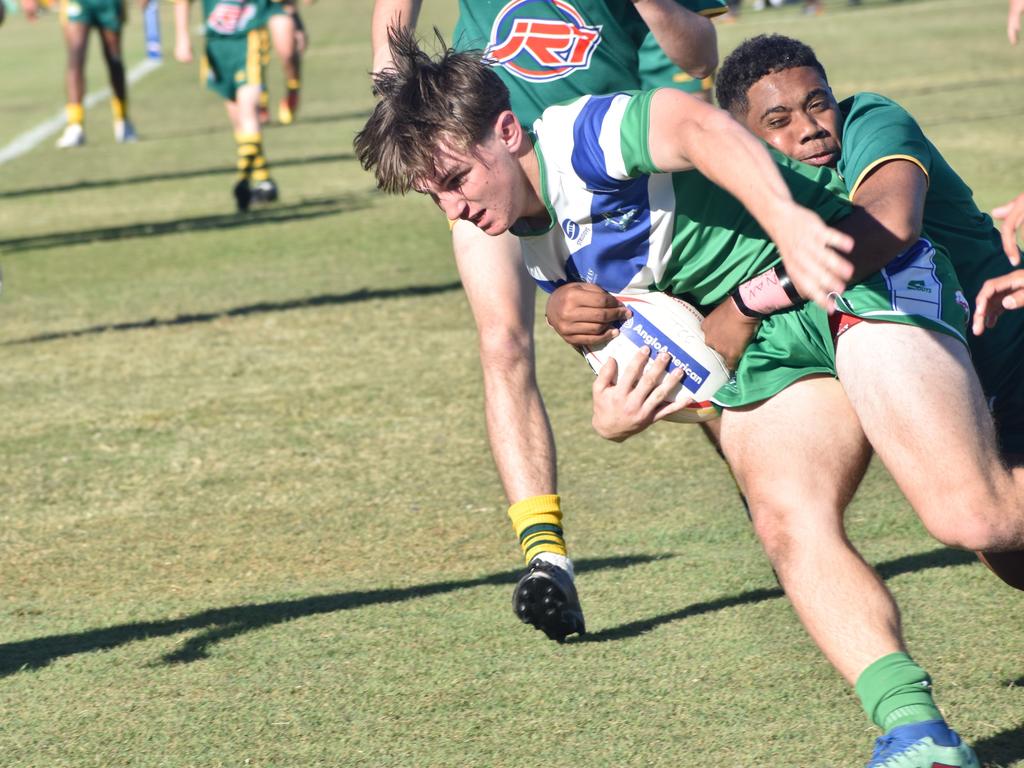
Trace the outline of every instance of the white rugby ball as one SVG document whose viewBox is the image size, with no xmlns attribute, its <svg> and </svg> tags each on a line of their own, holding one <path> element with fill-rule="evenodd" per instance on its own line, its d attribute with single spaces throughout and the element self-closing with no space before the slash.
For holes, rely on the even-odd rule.
<svg viewBox="0 0 1024 768">
<path fill-rule="evenodd" d="M 615 358 L 620 371 L 632 360 L 641 346 L 648 346 L 652 361 L 662 349 L 671 355 L 668 371 L 682 367 L 686 373 L 681 383 L 670 395 L 668 401 L 693 400 L 687 407 L 666 419 L 679 422 L 703 422 L 714 418 L 719 414 L 710 401 L 715 392 L 728 381 L 731 375 L 720 355 L 705 344 L 701 323 L 704 317 L 693 306 L 666 293 L 648 293 L 612 294 L 633 313 L 619 328 L 620 333 L 606 344 L 583 348 L 586 359 L 596 374 L 610 358 Z"/>
</svg>

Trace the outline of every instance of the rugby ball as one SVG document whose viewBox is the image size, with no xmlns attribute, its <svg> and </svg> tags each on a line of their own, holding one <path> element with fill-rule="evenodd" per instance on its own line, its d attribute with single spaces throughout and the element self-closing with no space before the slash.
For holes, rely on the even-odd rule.
<svg viewBox="0 0 1024 768">
<path fill-rule="evenodd" d="M 671 394 L 669 401 L 692 400 L 685 408 L 665 419 L 678 422 L 703 422 L 714 418 L 719 414 L 710 401 L 715 392 L 728 381 L 731 375 L 720 355 L 705 344 L 701 323 L 704 317 L 693 306 L 666 293 L 650 292 L 646 293 L 611 294 L 631 310 L 632 316 L 619 326 L 619 335 L 603 345 L 583 347 L 584 355 L 595 374 L 613 357 L 621 370 L 632 360 L 641 346 L 648 346 L 652 361 L 662 349 L 672 355 L 668 371 L 682 367 L 686 375 Z"/>
</svg>

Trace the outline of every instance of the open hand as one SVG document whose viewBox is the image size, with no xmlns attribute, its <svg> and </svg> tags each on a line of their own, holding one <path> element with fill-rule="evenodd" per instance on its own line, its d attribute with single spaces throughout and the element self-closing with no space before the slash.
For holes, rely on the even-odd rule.
<svg viewBox="0 0 1024 768">
<path fill-rule="evenodd" d="M 1001 228 L 1001 235 L 1004 252 L 1012 265 L 1019 266 L 1021 262 L 1020 252 L 1017 242 L 1017 233 L 1024 228 L 1024 192 L 1014 200 L 993 210 L 992 214 L 994 218 L 1003 220 Z"/>
<path fill-rule="evenodd" d="M 787 273 L 801 296 L 818 304 L 829 312 L 832 308 L 829 296 L 833 293 L 842 293 L 854 272 L 854 264 L 844 257 L 853 250 L 854 242 L 852 237 L 826 225 L 818 215 L 808 209 L 793 204 L 782 221 L 773 226 L 773 239 L 777 246 Z"/>
<path fill-rule="evenodd" d="M 979 291 L 976 301 L 976 306 L 971 329 L 975 335 L 981 335 L 985 328 L 993 328 L 1004 311 L 1018 309 L 1024 305 L 1024 269 L 1018 269 L 1001 276 L 987 280 Z"/>
<path fill-rule="evenodd" d="M 683 398 L 675 402 L 668 402 L 669 395 L 680 383 L 685 373 L 681 366 L 671 372 L 665 373 L 672 357 L 663 351 L 648 365 L 651 350 L 644 345 L 620 373 L 615 359 L 609 359 L 601 369 L 593 386 L 593 427 L 603 438 L 619 442 L 645 429 L 653 423 L 681 410 L 693 401 Z"/>
</svg>

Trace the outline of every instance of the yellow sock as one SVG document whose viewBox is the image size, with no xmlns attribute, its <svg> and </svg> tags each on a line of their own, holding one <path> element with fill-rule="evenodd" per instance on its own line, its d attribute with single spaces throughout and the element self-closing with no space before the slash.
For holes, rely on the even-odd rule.
<svg viewBox="0 0 1024 768">
<path fill-rule="evenodd" d="M 289 91 L 298 91 L 301 87 L 299 78 L 291 78 L 286 81 L 286 86 Z"/>
<path fill-rule="evenodd" d="M 560 508 L 560 498 L 556 493 L 528 498 L 511 505 L 508 513 L 519 541 L 527 564 L 539 553 L 547 552 L 567 556 L 567 551 L 562 526 L 562 512 Z"/>
<path fill-rule="evenodd" d="M 126 103 L 115 96 L 111 96 L 111 109 L 114 121 L 119 121 L 124 120 L 126 115 Z"/>
<path fill-rule="evenodd" d="M 259 107 L 262 109 L 267 109 L 269 104 L 269 96 L 267 91 L 264 87 L 260 92 L 259 99 Z"/>
<path fill-rule="evenodd" d="M 66 106 L 67 123 L 82 125 L 84 122 L 84 109 L 81 103 L 68 103 Z"/>
</svg>

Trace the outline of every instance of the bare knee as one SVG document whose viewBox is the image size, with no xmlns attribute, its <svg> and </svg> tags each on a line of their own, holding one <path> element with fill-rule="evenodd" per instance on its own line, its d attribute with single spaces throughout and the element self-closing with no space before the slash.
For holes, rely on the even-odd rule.
<svg viewBox="0 0 1024 768">
<path fill-rule="evenodd" d="M 532 371 L 534 356 L 534 347 L 532 334 L 529 330 L 515 327 L 494 325 L 479 328 L 479 352 L 482 366 L 485 371 L 509 371 L 519 369 L 525 366 Z"/>
<path fill-rule="evenodd" d="M 846 540 L 842 525 L 842 508 L 837 505 L 809 498 L 796 492 L 787 492 L 785 488 L 774 488 L 770 498 L 756 496 L 749 501 L 755 531 L 769 560 L 780 575 L 803 562 L 819 557 L 821 552 L 832 551 L 835 545 L 845 545 Z"/>
<path fill-rule="evenodd" d="M 1007 535 L 1012 535 L 999 520 L 1001 516 L 997 511 L 970 509 L 964 505 L 951 511 L 947 509 L 940 515 L 929 515 L 926 511 L 921 517 L 927 531 L 941 543 L 947 546 L 979 551 L 1005 548 Z"/>
</svg>

